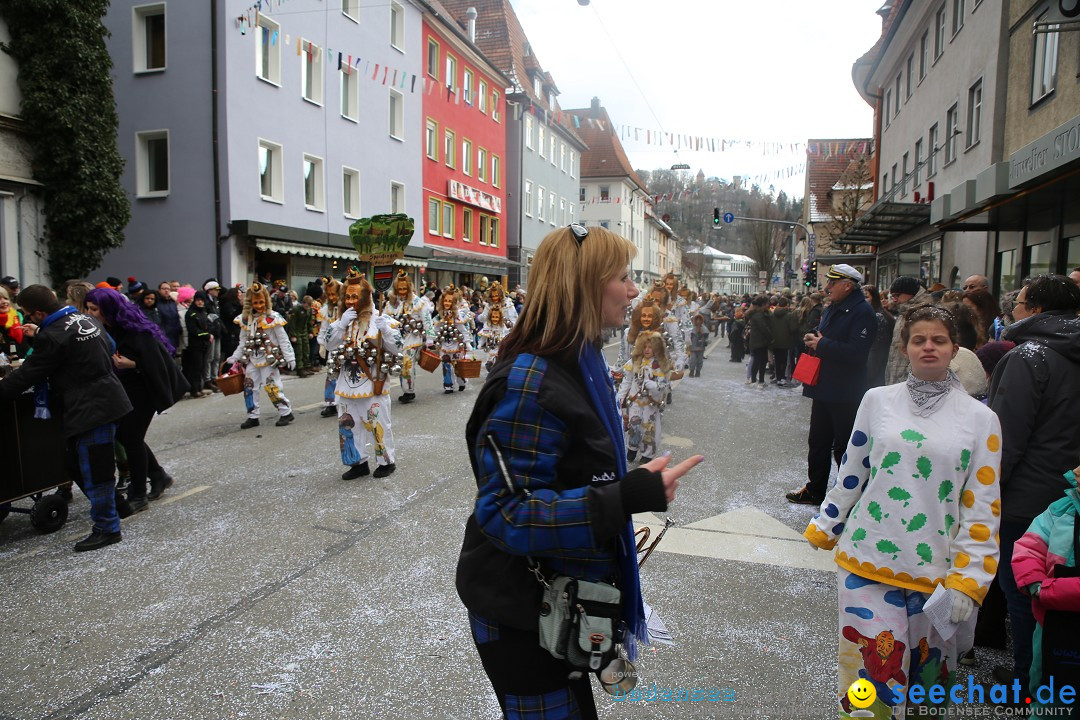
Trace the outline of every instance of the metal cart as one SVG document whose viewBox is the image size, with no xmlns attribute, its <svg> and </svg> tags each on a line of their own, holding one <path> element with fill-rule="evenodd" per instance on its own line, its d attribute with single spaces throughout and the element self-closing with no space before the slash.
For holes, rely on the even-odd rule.
<svg viewBox="0 0 1080 720">
<path fill-rule="evenodd" d="M 45 494 L 50 490 L 71 484 L 65 471 L 65 440 L 60 421 L 55 418 L 44 420 L 34 418 L 34 399 L 32 393 L 24 393 L 13 401 L 0 401 L 0 438 L 11 444 L 4 456 L 5 467 L 0 476 L 0 522 L 10 513 L 29 514 L 32 526 L 42 533 L 51 533 L 61 528 L 68 518 L 68 501 L 62 494 Z M 11 503 L 28 498 L 33 501 L 32 507 L 16 507 Z"/>
</svg>

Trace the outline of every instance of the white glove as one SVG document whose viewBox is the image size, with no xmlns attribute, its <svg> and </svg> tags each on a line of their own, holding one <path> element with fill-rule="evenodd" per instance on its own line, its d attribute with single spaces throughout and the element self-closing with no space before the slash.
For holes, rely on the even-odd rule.
<svg viewBox="0 0 1080 720">
<path fill-rule="evenodd" d="M 374 324 L 377 329 L 382 330 L 387 329 L 389 324 L 387 319 L 385 315 L 379 314 L 374 317 Z"/>
<path fill-rule="evenodd" d="M 950 597 L 951 603 L 951 620 L 954 624 L 966 621 L 971 615 L 974 608 L 974 601 L 967 595 L 959 591 L 950 588 L 947 591 Z"/>
<path fill-rule="evenodd" d="M 287 368 L 289 371 L 293 371 L 296 369 L 296 365 L 295 361 L 293 361 L 287 363 Z"/>
<path fill-rule="evenodd" d="M 357 311 L 353 308 L 347 308 L 342 314 L 338 321 L 334 324 L 340 329 L 347 329 L 350 324 L 357 319 Z"/>
</svg>

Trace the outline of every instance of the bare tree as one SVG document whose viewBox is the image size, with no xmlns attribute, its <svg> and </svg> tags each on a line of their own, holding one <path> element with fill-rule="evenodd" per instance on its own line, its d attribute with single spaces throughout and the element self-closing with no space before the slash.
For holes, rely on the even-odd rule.
<svg viewBox="0 0 1080 720">
<path fill-rule="evenodd" d="M 832 202 L 827 223 L 819 226 L 818 235 L 819 252 L 826 254 L 830 252 L 843 253 L 855 251 L 855 246 L 848 245 L 835 241 L 853 226 L 860 216 L 869 208 L 873 201 L 873 179 L 871 173 L 869 156 L 864 153 L 854 157 L 828 194 Z"/>
</svg>

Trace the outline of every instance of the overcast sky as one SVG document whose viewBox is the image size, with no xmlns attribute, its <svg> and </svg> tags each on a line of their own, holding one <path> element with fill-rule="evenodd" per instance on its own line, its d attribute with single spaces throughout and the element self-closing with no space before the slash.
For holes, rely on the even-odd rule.
<svg viewBox="0 0 1080 720">
<path fill-rule="evenodd" d="M 593 0 L 584 8 L 575 0 L 511 0 L 540 63 L 555 79 L 562 108 L 587 107 L 593 95 L 599 97 L 615 124 L 703 137 L 805 144 L 807 138 L 854 138 L 871 136 L 872 112 L 853 87 L 851 64 L 872 47 L 880 35 L 881 19 L 876 13 L 882 0 L 761 0 L 753 3 L 740 0 Z M 796 154 L 753 151 L 695 152 L 684 149 L 676 155 L 670 150 L 627 139 L 622 141 L 634 168 L 651 170 L 681 161 L 727 180 L 736 175 L 753 176 L 798 167 L 796 176 L 763 182 L 800 198 L 804 193 L 805 146 Z"/>
</svg>

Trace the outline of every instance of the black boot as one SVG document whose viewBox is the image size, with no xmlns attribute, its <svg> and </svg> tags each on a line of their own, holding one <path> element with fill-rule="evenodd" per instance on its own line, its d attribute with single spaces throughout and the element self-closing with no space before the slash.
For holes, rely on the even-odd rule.
<svg viewBox="0 0 1080 720">
<path fill-rule="evenodd" d="M 290 412 L 288 415 L 282 416 L 276 421 L 275 426 L 281 427 L 290 424 L 294 419 L 294 415 Z"/>
<path fill-rule="evenodd" d="M 259 426 L 260 422 L 258 418 L 248 418 L 241 424 L 240 429 L 247 429 Z"/>
<path fill-rule="evenodd" d="M 413 402 L 415 398 L 415 393 L 407 392 L 402 395 L 398 398 L 399 402 L 406 404 Z"/>
<path fill-rule="evenodd" d="M 395 471 L 396 467 L 394 463 L 390 463 L 385 465 L 378 465 L 372 476 L 375 478 L 379 478 L 387 476 L 391 474 Z"/>
<path fill-rule="evenodd" d="M 158 470 L 149 472 L 148 475 L 150 482 L 150 490 L 147 496 L 148 500 L 155 500 L 160 498 L 166 488 L 172 486 L 173 482 L 173 478 L 166 473 L 163 468 Z"/>
<path fill-rule="evenodd" d="M 326 417 L 336 416 L 336 404 L 332 404 L 324 407 L 321 412 L 320 416 L 325 418 Z"/>
<path fill-rule="evenodd" d="M 88 537 L 76 543 L 74 547 L 74 552 L 81 552 L 95 550 L 122 541 L 122 536 L 120 532 L 109 533 L 105 533 L 94 530 Z"/>
<path fill-rule="evenodd" d="M 341 477 L 344 480 L 352 480 L 363 476 L 367 476 L 370 472 L 368 462 L 365 461 L 360 464 L 350 466 L 350 469 L 343 473 Z"/>
</svg>

